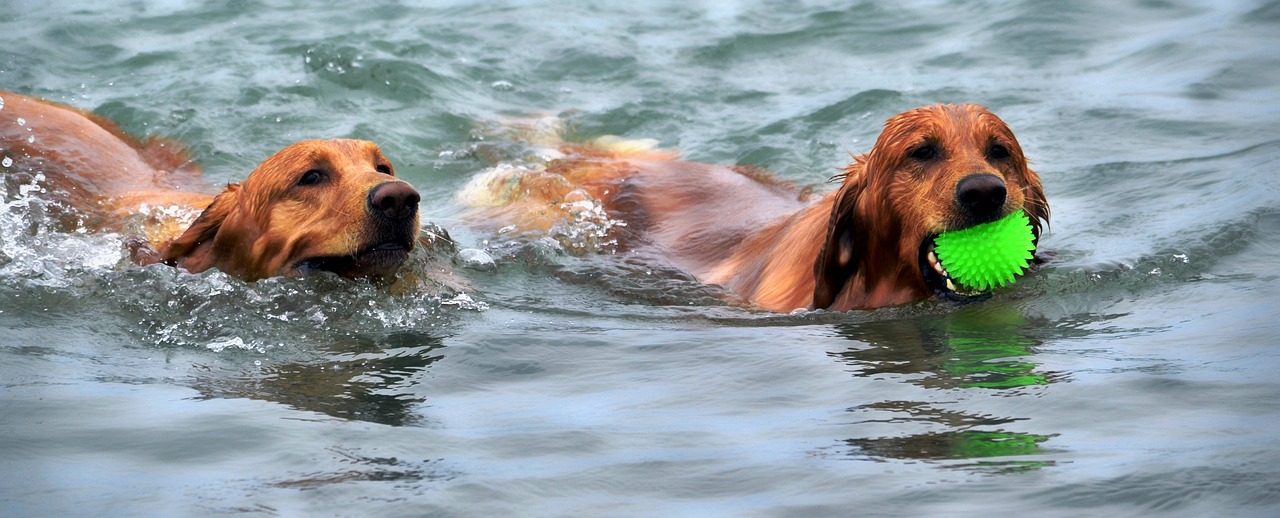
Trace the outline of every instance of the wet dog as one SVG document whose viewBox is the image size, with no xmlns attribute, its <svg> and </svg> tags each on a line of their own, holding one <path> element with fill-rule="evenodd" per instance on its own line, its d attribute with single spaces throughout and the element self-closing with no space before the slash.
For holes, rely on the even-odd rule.
<svg viewBox="0 0 1280 518">
<path fill-rule="evenodd" d="M 837 310 L 867 309 L 928 299 L 966 300 L 971 294 L 958 293 L 929 258 L 937 234 L 996 220 L 1019 209 L 1029 214 L 1037 241 L 1050 212 L 1038 175 L 1030 167 L 1011 129 L 999 118 L 981 106 L 968 104 L 921 107 L 890 118 L 870 152 L 853 158 L 840 177 L 840 189 L 818 197 L 758 169 L 680 162 L 673 153 L 607 144 L 559 146 L 560 158 L 550 161 L 544 170 L 494 170 L 474 180 L 461 198 L 471 205 L 466 217 L 481 226 L 508 225 L 527 231 L 545 230 L 566 217 L 573 198 L 588 197 L 625 225 L 616 226 L 621 249 L 665 261 L 704 282 L 725 285 L 760 308 L 776 311 L 810 308 Z"/>
<path fill-rule="evenodd" d="M 0 91 L 0 155 L 4 156 L 0 170 L 7 178 L 36 177 L 48 195 L 73 212 L 79 225 L 91 231 L 124 232 L 138 236 L 130 242 L 132 260 L 142 265 L 161 262 L 195 272 L 214 268 L 245 280 L 328 271 L 347 277 L 380 277 L 394 274 L 417 244 L 420 226 L 418 214 L 419 195 L 409 184 L 395 177 L 394 167 L 374 143 L 357 140 L 311 140 L 292 144 L 266 159 L 243 182 L 228 185 L 219 193 L 205 185 L 199 169 L 179 142 L 158 138 L 137 140 L 103 117 L 64 105 L 17 94 Z M 200 214 L 188 225 L 175 215 L 184 214 Z"/>
</svg>

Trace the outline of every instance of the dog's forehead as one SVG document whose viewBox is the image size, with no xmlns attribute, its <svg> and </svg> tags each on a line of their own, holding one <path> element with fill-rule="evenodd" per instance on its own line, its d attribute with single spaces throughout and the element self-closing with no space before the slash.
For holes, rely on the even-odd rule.
<svg viewBox="0 0 1280 518">
<path fill-rule="evenodd" d="M 331 140 L 311 140 L 295 143 L 288 146 L 269 158 L 267 162 L 277 166 L 312 167 L 325 167 L 339 170 L 348 167 L 358 167 L 363 168 L 382 159 L 382 155 L 377 145 L 368 141 L 345 139 L 335 139 Z"/>
<path fill-rule="evenodd" d="M 913 136 L 917 138 L 932 139 L 962 138 L 975 135 L 973 129 L 984 129 L 988 133 L 1005 133 L 1007 128 L 1001 120 L 985 108 L 977 105 L 966 104 L 962 105 L 938 105 L 923 107 L 901 113 L 887 121 L 885 132 L 902 137 Z"/>
<path fill-rule="evenodd" d="M 376 144 L 364 140 L 334 139 L 335 140 L 311 141 L 308 152 L 312 161 L 326 163 L 334 167 L 340 167 L 350 165 L 365 165 L 380 158 L 381 154 Z"/>
</svg>

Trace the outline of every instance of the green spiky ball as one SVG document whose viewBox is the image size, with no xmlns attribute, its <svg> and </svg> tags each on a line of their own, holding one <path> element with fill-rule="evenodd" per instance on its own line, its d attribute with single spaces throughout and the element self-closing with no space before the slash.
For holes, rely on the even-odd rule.
<svg viewBox="0 0 1280 518">
<path fill-rule="evenodd" d="M 935 252 L 939 261 L 954 282 L 969 289 L 984 290 L 1009 284 L 1028 267 L 1035 248 L 1033 231 L 1029 218 L 1023 211 L 1017 211 L 999 220 L 978 225 L 965 229 L 941 233 L 935 240 Z"/>
</svg>

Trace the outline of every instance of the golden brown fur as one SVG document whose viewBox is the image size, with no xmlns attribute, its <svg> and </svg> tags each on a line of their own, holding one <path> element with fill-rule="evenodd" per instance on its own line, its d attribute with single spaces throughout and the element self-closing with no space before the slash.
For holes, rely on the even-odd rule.
<svg viewBox="0 0 1280 518">
<path fill-rule="evenodd" d="M 414 248 L 419 228 L 417 209 L 419 195 L 406 183 L 395 178 L 392 166 L 374 143 L 355 140 L 311 140 L 290 145 L 261 163 L 242 183 L 228 185 L 215 197 L 181 144 L 156 137 L 139 142 L 102 117 L 66 106 L 8 92 L 0 92 L 0 154 L 13 161 L 0 172 L 17 175 L 42 176 L 50 195 L 78 213 L 81 223 L 90 230 L 138 233 L 143 239 L 133 244 L 133 259 L 140 264 L 163 262 L 197 272 L 215 268 L 246 280 L 327 270 L 346 276 L 387 275 L 394 272 Z M 201 213 L 189 227 L 183 228 L 172 218 L 157 217 L 152 209 L 159 207 Z"/>
<path fill-rule="evenodd" d="M 551 162 L 546 169 L 489 182 L 490 191 L 501 184 L 494 206 L 472 209 L 470 218 L 543 231 L 563 215 L 560 202 L 579 188 L 603 204 L 612 216 L 625 221 L 625 247 L 661 257 L 705 282 L 725 285 L 761 308 L 781 312 L 798 308 L 867 309 L 922 300 L 936 295 L 963 299 L 935 279 L 926 279 L 925 246 L 936 234 L 994 220 L 1018 209 L 1028 212 L 1037 237 L 1050 212 L 1037 174 L 1029 168 L 1019 144 L 1005 123 L 980 105 L 937 105 L 908 111 L 889 119 L 870 153 L 854 157 L 841 176 L 841 188 L 811 201 L 805 192 L 755 170 L 677 161 L 669 154 L 646 152 L 613 153 L 596 147 L 564 146 L 565 158 Z"/>
</svg>

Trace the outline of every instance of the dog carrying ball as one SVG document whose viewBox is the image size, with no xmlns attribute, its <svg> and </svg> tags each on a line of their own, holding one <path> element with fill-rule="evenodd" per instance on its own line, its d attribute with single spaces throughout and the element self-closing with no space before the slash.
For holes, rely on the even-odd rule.
<svg viewBox="0 0 1280 518">
<path fill-rule="evenodd" d="M 1004 286 L 1027 269 L 1035 248 L 1034 237 L 1029 218 L 1023 211 L 1017 211 L 999 220 L 974 226 L 969 228 L 941 233 L 935 240 L 935 254 L 953 282 L 970 289 L 981 290 Z"/>
</svg>

